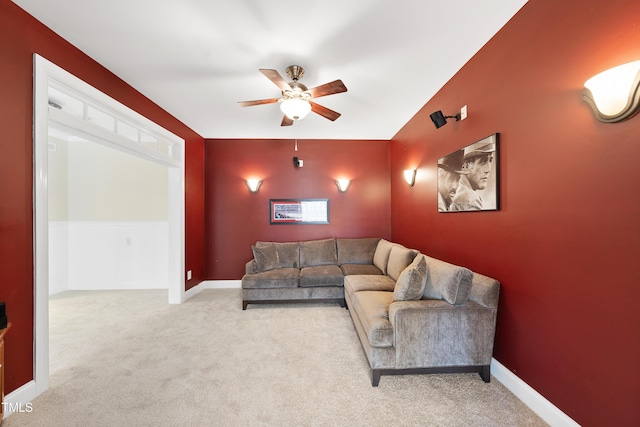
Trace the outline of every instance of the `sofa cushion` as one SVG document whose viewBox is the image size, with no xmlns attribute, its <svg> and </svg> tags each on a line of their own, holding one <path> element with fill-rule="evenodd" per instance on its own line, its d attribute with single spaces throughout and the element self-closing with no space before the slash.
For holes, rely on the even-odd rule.
<svg viewBox="0 0 640 427">
<path fill-rule="evenodd" d="M 257 264 L 254 258 L 253 258 L 245 264 L 245 274 L 254 274 L 259 272 L 257 265 Z"/>
<path fill-rule="evenodd" d="M 443 299 L 451 304 L 458 305 L 464 304 L 467 301 L 473 277 L 473 273 L 469 269 L 451 264 L 441 260 L 425 256 L 427 267 L 427 279 L 423 297 L 427 299 Z"/>
<path fill-rule="evenodd" d="M 395 282 L 388 276 L 384 275 L 350 275 L 344 277 L 345 292 L 352 293 L 362 291 L 381 291 L 394 292 Z"/>
<path fill-rule="evenodd" d="M 260 247 L 269 245 L 273 245 L 276 249 L 281 268 L 299 268 L 299 242 L 286 242 L 282 243 L 278 242 L 266 242 L 258 241 L 255 246 Z"/>
<path fill-rule="evenodd" d="M 337 265 L 337 257 L 336 242 L 334 238 L 329 239 L 300 242 L 300 266 L 305 267 L 325 265 Z"/>
<path fill-rule="evenodd" d="M 414 260 L 408 267 L 403 270 L 398 279 L 395 286 L 393 300 L 398 301 L 421 300 L 426 285 L 427 273 L 427 265 L 424 256 L 420 254 Z"/>
<path fill-rule="evenodd" d="M 340 267 L 344 275 L 382 275 L 382 273 L 377 267 L 373 265 L 361 264 L 342 264 Z"/>
<path fill-rule="evenodd" d="M 394 337 L 393 327 L 389 321 L 388 313 L 393 297 L 393 292 L 377 291 L 361 291 L 353 294 L 352 301 L 352 306 L 348 308 L 354 311 L 361 323 L 366 333 L 369 344 L 373 347 L 393 347 Z"/>
<path fill-rule="evenodd" d="M 258 289 L 263 288 L 292 288 L 298 286 L 299 269 L 289 268 L 281 268 L 267 271 L 249 275 L 244 275 L 242 279 L 242 287 L 247 289 L 252 288 Z"/>
<path fill-rule="evenodd" d="M 278 268 L 280 268 L 280 262 L 278 256 L 277 250 L 273 244 L 270 244 L 259 247 L 255 246 L 251 246 L 251 247 L 257 267 L 257 270 L 260 272 L 271 270 Z"/>
<path fill-rule="evenodd" d="M 332 286 L 343 286 L 343 280 L 344 276 L 341 269 L 336 265 L 326 265 L 320 266 L 305 267 L 300 270 L 299 287 L 305 287 Z"/>
<path fill-rule="evenodd" d="M 373 259 L 373 263 L 377 268 L 381 270 L 383 274 L 387 274 L 387 266 L 391 249 L 395 244 L 384 239 L 381 239 L 378 243 L 375 250 Z"/>
<path fill-rule="evenodd" d="M 354 239 L 336 239 L 337 252 L 338 258 L 338 264 L 373 264 L 373 259 L 376 248 L 380 239 L 378 238 L 358 238 Z"/>
<path fill-rule="evenodd" d="M 400 274 L 413 260 L 417 254 L 417 251 L 405 248 L 404 246 L 396 244 L 391 248 L 388 261 L 386 273 L 389 276 L 396 282 Z"/>
</svg>

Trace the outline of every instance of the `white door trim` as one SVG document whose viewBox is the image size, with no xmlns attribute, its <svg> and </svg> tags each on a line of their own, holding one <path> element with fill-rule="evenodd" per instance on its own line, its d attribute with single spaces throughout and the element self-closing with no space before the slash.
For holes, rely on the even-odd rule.
<svg viewBox="0 0 640 427">
<path fill-rule="evenodd" d="M 168 174 L 169 268 L 169 279 L 168 300 L 169 304 L 179 304 L 185 300 L 185 245 L 184 240 L 185 204 L 184 191 L 185 153 L 184 140 L 166 130 L 42 57 L 34 54 L 34 126 L 33 130 L 34 146 L 34 308 L 34 370 L 35 396 L 39 395 L 48 388 L 49 376 L 49 366 L 48 278 L 49 274 L 48 261 L 48 150 L 49 104 L 48 89 L 51 84 L 62 84 L 94 102 L 109 109 L 130 122 L 138 124 L 175 144 L 174 161 L 163 161 L 155 156 L 139 151 L 135 154 L 148 160 L 168 166 Z M 101 139 L 111 147 L 131 153 L 131 148 L 119 143 L 118 138 L 105 138 L 104 133 Z"/>
</svg>

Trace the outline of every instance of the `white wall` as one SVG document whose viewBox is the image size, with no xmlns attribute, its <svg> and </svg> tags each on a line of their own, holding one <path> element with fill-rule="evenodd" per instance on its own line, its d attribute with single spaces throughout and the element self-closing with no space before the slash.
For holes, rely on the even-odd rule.
<svg viewBox="0 0 640 427">
<path fill-rule="evenodd" d="M 71 138 L 68 142 L 68 174 L 67 178 L 68 200 L 68 220 L 73 221 L 168 221 L 168 168 L 99 144 Z"/>
<path fill-rule="evenodd" d="M 69 221 L 68 226 L 68 289 L 73 290 L 136 289 L 168 288 L 168 222 L 147 222 Z"/>
<path fill-rule="evenodd" d="M 49 172 L 49 263 L 49 295 L 69 290 L 168 288 L 169 237 L 168 224 L 168 172 L 167 168 L 92 142 L 50 131 Z"/>
</svg>

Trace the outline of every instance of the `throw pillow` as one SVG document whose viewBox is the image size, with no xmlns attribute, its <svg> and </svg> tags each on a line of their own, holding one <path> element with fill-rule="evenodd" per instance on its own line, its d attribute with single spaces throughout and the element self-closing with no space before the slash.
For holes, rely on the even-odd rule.
<svg viewBox="0 0 640 427">
<path fill-rule="evenodd" d="M 410 265 L 401 272 L 396 283 L 394 291 L 393 301 L 402 301 L 417 300 L 421 299 L 426 285 L 427 273 L 427 265 L 424 256 L 418 255 Z"/>
<path fill-rule="evenodd" d="M 463 304 L 467 301 L 473 278 L 473 273 L 467 268 L 451 264 L 444 261 L 429 257 L 425 257 L 427 262 L 428 270 L 427 281 L 424 292 L 424 297 L 428 299 L 439 299 L 444 300 L 453 305 L 459 305 Z"/>
<path fill-rule="evenodd" d="M 382 238 L 378 243 L 376 249 L 374 253 L 373 263 L 377 268 L 381 270 L 383 274 L 387 274 L 387 266 L 391 250 L 394 244 Z"/>
<path fill-rule="evenodd" d="M 280 267 L 280 264 L 276 247 L 272 244 L 268 244 L 260 247 L 255 246 L 251 246 L 254 256 L 255 261 L 259 271 L 266 271 L 275 269 Z"/>
<path fill-rule="evenodd" d="M 401 273 L 406 267 L 410 265 L 415 258 L 418 252 L 415 250 L 406 248 L 403 246 L 398 244 L 394 244 L 391 249 L 386 270 L 386 274 L 394 280 L 398 279 Z"/>
</svg>

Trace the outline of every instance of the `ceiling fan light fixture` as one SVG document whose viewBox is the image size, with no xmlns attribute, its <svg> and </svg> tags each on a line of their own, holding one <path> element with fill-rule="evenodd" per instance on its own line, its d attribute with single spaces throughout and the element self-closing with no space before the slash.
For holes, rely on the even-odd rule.
<svg viewBox="0 0 640 427">
<path fill-rule="evenodd" d="M 314 102 L 316 98 L 346 92 L 347 88 L 341 80 L 337 80 L 307 89 L 308 88 L 297 80 L 303 75 L 304 71 L 301 66 L 293 65 L 286 69 L 287 74 L 293 81 L 287 82 L 276 69 L 259 69 L 259 71 L 280 89 L 282 94 L 282 98 L 273 98 L 239 102 L 239 105 L 243 107 L 279 103 L 281 110 L 284 114 L 282 119 L 281 126 L 291 126 L 296 121 L 304 119 L 311 111 L 329 120 L 334 121 L 341 116 L 341 114 Z"/>
<path fill-rule="evenodd" d="M 295 98 L 290 98 L 282 101 L 280 105 L 281 111 L 290 119 L 295 121 L 300 120 L 307 116 L 312 109 L 311 104 L 307 101 L 301 99 Z"/>
</svg>

